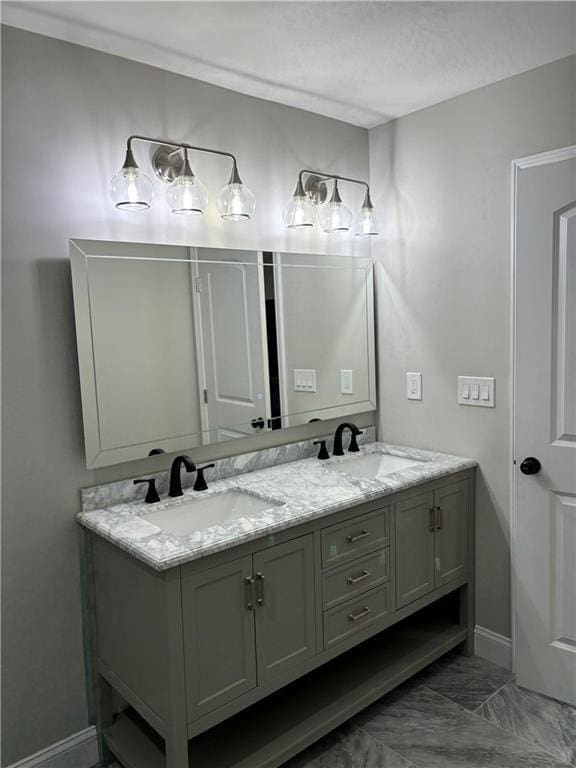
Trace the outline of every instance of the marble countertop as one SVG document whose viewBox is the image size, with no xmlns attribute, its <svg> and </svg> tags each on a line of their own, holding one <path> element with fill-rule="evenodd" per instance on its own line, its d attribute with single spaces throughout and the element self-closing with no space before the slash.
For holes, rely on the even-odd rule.
<svg viewBox="0 0 576 768">
<path fill-rule="evenodd" d="M 126 503 L 81 513 L 76 517 L 80 524 L 110 541 L 156 570 L 162 571 L 185 563 L 341 510 L 400 491 L 427 481 L 434 480 L 475 466 L 477 461 L 467 458 L 375 442 L 360 448 L 360 452 L 324 461 L 309 458 L 209 483 L 209 491 L 199 492 L 187 489 L 182 497 L 162 501 L 152 505 L 139 502 Z M 220 525 L 215 525 L 181 536 L 170 533 L 146 519 L 147 515 L 197 499 L 204 499 L 229 490 L 245 491 L 277 505 L 250 516 L 240 517 Z M 364 456 L 383 453 L 419 460 L 419 464 L 376 478 L 358 476 L 333 470 L 339 463 L 354 461 Z"/>
</svg>

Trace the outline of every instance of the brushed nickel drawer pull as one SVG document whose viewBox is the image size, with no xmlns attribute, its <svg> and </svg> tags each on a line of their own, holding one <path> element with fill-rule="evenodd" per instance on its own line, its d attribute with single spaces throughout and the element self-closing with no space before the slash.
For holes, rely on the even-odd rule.
<svg viewBox="0 0 576 768">
<path fill-rule="evenodd" d="M 370 531 L 364 529 L 358 534 L 354 535 L 350 534 L 346 536 L 346 541 L 349 543 L 353 543 L 367 537 L 371 535 Z"/>
<path fill-rule="evenodd" d="M 368 607 L 369 606 L 364 606 L 362 610 L 359 613 L 355 614 L 352 613 L 348 615 L 348 621 L 352 622 L 356 621 L 365 617 L 372 613 L 372 608 Z"/>
<path fill-rule="evenodd" d="M 257 592 L 256 601 L 258 606 L 264 606 L 264 576 L 262 572 L 256 572 L 256 594 Z"/>
<path fill-rule="evenodd" d="M 363 570 L 361 575 L 355 577 L 351 576 L 347 576 L 347 582 L 350 586 L 358 583 L 364 580 L 370 576 L 370 572 Z"/>
<path fill-rule="evenodd" d="M 246 599 L 245 608 L 250 611 L 254 609 L 253 598 L 253 592 L 254 578 L 251 576 L 246 576 L 245 579 Z"/>
</svg>

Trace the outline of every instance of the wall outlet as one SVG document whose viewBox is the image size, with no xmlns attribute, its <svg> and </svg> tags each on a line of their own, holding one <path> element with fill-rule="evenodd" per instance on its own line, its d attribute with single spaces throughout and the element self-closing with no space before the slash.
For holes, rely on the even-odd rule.
<svg viewBox="0 0 576 768">
<path fill-rule="evenodd" d="M 317 392 L 316 375 L 316 369 L 294 369 L 294 391 L 305 392 Z"/>
<path fill-rule="evenodd" d="M 347 394 L 352 395 L 354 394 L 353 383 L 353 370 L 349 369 L 340 369 L 341 394 Z"/>
<path fill-rule="evenodd" d="M 406 395 L 408 399 L 415 400 L 422 400 L 422 373 L 409 373 L 406 374 Z"/>
<path fill-rule="evenodd" d="M 458 403 L 464 405 L 469 405 L 485 407 L 495 407 L 495 379 L 490 377 L 476 377 L 458 376 Z"/>
</svg>

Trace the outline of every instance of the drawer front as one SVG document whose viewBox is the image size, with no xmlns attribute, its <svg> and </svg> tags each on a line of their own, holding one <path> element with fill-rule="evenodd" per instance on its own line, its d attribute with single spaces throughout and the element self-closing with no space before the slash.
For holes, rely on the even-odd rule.
<svg viewBox="0 0 576 768">
<path fill-rule="evenodd" d="M 363 630 L 368 626 L 381 619 L 390 613 L 390 584 L 367 593 L 358 599 L 352 600 L 324 614 L 324 642 L 325 650 L 355 634 Z"/>
<path fill-rule="evenodd" d="M 323 609 L 327 610 L 387 582 L 390 578 L 390 549 L 387 547 L 322 574 Z"/>
<path fill-rule="evenodd" d="M 322 530 L 322 563 L 324 568 L 335 566 L 355 559 L 363 554 L 378 548 L 386 547 L 389 543 L 389 506 L 375 512 L 358 517 Z"/>
</svg>

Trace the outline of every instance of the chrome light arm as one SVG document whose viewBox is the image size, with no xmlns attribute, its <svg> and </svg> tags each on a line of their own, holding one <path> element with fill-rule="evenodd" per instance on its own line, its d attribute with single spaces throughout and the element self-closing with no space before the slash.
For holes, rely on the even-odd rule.
<svg viewBox="0 0 576 768">
<path fill-rule="evenodd" d="M 231 152 L 193 145 L 186 142 L 181 142 L 135 134 L 128 137 L 126 145 L 126 159 L 124 167 L 136 166 L 132 148 L 133 141 L 138 141 L 158 146 L 152 157 L 152 164 L 156 173 L 163 181 L 170 182 L 180 174 L 184 163 L 183 150 L 187 150 L 226 157 L 232 160 L 232 171 L 229 183 L 241 183 L 238 171 L 237 159 Z"/>
</svg>

